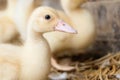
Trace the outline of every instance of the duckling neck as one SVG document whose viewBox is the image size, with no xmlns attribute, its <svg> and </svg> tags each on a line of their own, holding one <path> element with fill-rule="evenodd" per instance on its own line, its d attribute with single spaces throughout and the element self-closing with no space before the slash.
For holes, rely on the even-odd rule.
<svg viewBox="0 0 120 80">
<path fill-rule="evenodd" d="M 26 40 L 25 45 L 27 49 L 25 50 L 28 50 L 29 48 L 30 52 L 29 54 L 28 52 L 29 57 L 28 57 L 29 59 L 31 54 L 33 56 L 31 56 L 34 60 L 34 57 L 39 57 L 35 59 L 39 59 L 35 62 L 39 61 L 37 62 L 41 62 L 38 60 L 41 59 L 41 55 L 42 55 L 42 59 L 46 59 L 46 58 L 50 57 L 50 50 L 47 40 L 44 38 L 42 33 L 37 34 L 39 33 L 32 31 L 34 32 L 29 33 L 30 35 L 31 36 L 27 35 L 28 36 Z"/>
<path fill-rule="evenodd" d="M 22 71 L 21 80 L 44 80 L 43 78 L 47 76 L 50 69 L 50 56 L 51 58 L 50 50 L 49 46 L 46 40 L 42 35 L 40 32 L 39 34 L 33 31 L 27 34 L 30 34 L 30 36 L 28 36 L 26 41 L 24 51 L 25 51 L 22 57 Z"/>
</svg>

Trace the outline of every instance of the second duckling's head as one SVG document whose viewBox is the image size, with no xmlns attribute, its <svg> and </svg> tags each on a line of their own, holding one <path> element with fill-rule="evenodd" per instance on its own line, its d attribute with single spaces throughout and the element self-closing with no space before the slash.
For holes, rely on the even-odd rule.
<svg viewBox="0 0 120 80">
<path fill-rule="evenodd" d="M 64 10 L 72 10 L 80 7 L 80 5 L 81 5 L 87 1 L 88 0 L 61 0 L 61 3 Z"/>
<path fill-rule="evenodd" d="M 35 31 L 43 33 L 54 31 L 61 31 L 71 33 L 76 33 L 76 30 L 75 30 L 62 20 L 59 16 L 59 15 L 56 10 L 53 9 L 49 7 L 40 7 L 36 9 L 35 8 L 35 12 L 34 10 L 30 18 L 30 23 L 29 21 L 30 24 L 29 25 L 33 27 L 31 28 Z"/>
</svg>

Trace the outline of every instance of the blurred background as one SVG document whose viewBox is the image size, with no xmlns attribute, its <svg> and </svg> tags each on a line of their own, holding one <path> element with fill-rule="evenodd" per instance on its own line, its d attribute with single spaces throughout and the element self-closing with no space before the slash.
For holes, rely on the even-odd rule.
<svg viewBox="0 0 120 80">
<path fill-rule="evenodd" d="M 81 6 L 89 10 L 94 16 L 95 21 L 97 29 L 97 38 L 95 44 L 93 46 L 92 52 L 99 53 L 100 53 L 100 55 L 111 52 L 116 52 L 120 50 L 120 43 L 119 45 L 120 41 L 120 0 L 88 0 L 88 2 L 82 5 L 84 6 Z M 44 0 L 43 5 L 45 5 L 53 7 L 57 9 L 61 9 L 60 3 L 59 1 L 61 0 Z"/>
<path fill-rule="evenodd" d="M 87 0 L 89 1 L 84 4 L 81 6 L 89 10 L 94 16 L 95 21 L 97 29 L 97 38 L 95 44 L 93 45 L 92 52 L 96 52 L 101 54 L 101 53 L 103 54 L 111 52 L 116 52 L 120 50 L 120 43 L 119 45 L 120 41 L 120 0 Z M 60 0 L 43 0 L 42 6 L 43 5 L 49 6 L 51 7 L 62 10 L 60 4 Z M 5 9 L 6 5 L 6 0 L 0 0 L 0 9 L 3 10 Z M 35 4 L 39 6 L 38 0 L 36 0 L 36 3 Z"/>
<path fill-rule="evenodd" d="M 87 9 L 92 13 L 95 20 L 96 25 L 97 29 L 97 38 L 95 44 L 93 45 L 92 52 L 99 53 L 101 54 L 99 55 L 105 55 L 103 54 L 108 53 L 120 51 L 120 43 L 119 45 L 120 41 L 120 0 L 87 0 L 89 1 L 81 6 Z M 50 6 L 57 9 L 61 9 L 62 11 L 60 4 L 60 0 L 44 0 L 42 5 L 45 5 Z"/>
</svg>

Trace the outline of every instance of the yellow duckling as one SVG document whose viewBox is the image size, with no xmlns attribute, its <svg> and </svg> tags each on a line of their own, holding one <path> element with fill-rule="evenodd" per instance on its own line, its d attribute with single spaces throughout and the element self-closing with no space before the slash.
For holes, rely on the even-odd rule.
<svg viewBox="0 0 120 80">
<path fill-rule="evenodd" d="M 8 42 L 12 39 L 18 35 L 17 28 L 16 30 L 16 25 L 13 20 L 12 18 L 13 18 L 14 11 L 16 4 L 17 3 L 13 0 L 13 2 L 12 2 L 9 0 L 8 0 L 7 4 L 7 8 L 3 11 L 0 12 L 0 43 L 4 42 Z"/>
<path fill-rule="evenodd" d="M 16 5 L 14 17 L 14 22 L 15 22 L 17 26 L 16 26 L 18 30 L 18 32 L 19 32 L 21 37 L 23 41 L 26 39 L 26 30 L 27 28 L 26 27 L 29 17 L 34 9 L 37 7 L 38 7 L 38 4 L 40 6 L 42 2 L 42 0 L 14 0 L 16 1 Z"/>
<path fill-rule="evenodd" d="M 80 5 L 81 5 L 87 0 L 61 0 L 61 2 L 62 6 L 68 17 L 66 18 L 64 14 L 60 12 L 61 13 L 58 13 L 62 15 L 60 16 L 67 19 L 67 23 L 71 24 L 76 29 L 78 33 L 77 35 L 72 35 L 67 33 L 57 32 L 53 32 L 47 33 L 44 35 L 45 37 L 48 41 L 50 45 L 52 52 L 53 53 L 57 55 L 58 53 L 66 50 L 73 51 L 83 51 L 87 48 L 94 42 L 96 35 L 96 30 L 93 18 L 89 11 L 85 10 L 87 9 L 81 8 L 80 9 Z M 75 68 L 72 67 L 68 67 L 57 65 L 56 61 L 53 59 L 52 58 L 52 63 L 54 67 L 60 70 L 65 70 L 67 71 Z"/>
<path fill-rule="evenodd" d="M 22 37 L 26 35 L 22 35 L 26 32 L 26 27 L 28 19 L 28 18 L 34 9 L 39 5 L 42 1 L 42 0 L 26 0 L 28 1 L 24 0 L 7 0 L 7 9 L 6 7 L 5 11 L 1 11 L 0 14 L 0 43 L 3 42 L 9 42 L 15 38 L 16 36 L 19 37 L 18 35 L 20 32 L 21 36 Z M 36 5 L 36 1 L 37 1 L 37 6 Z M 39 1 L 39 4 L 38 3 Z"/>
<path fill-rule="evenodd" d="M 36 9 L 35 10 L 30 17 L 29 22 L 28 20 L 27 35 L 26 40 L 23 46 L 18 46 L 5 44 L 1 44 L 0 47 L 0 80 L 46 80 L 47 77 L 50 71 L 50 65 L 51 53 L 50 48 L 48 44 L 46 39 L 44 38 L 43 34 L 47 32 L 58 31 L 66 32 L 71 33 L 76 33 L 76 30 L 75 30 L 69 26 L 69 25 L 64 22 L 64 19 L 62 20 L 56 10 L 53 9 L 48 7 L 40 7 Z"/>
</svg>

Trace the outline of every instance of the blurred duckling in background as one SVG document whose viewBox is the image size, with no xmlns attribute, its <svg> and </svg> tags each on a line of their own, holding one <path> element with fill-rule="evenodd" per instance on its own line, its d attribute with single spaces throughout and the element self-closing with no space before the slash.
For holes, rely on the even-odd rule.
<svg viewBox="0 0 120 80">
<path fill-rule="evenodd" d="M 59 17 L 62 17 L 66 19 L 68 21 L 66 22 L 70 24 L 77 30 L 78 34 L 77 35 L 67 34 L 69 33 L 55 32 L 51 32 L 47 33 L 44 35 L 45 37 L 48 41 L 53 54 L 57 55 L 61 55 L 63 53 L 58 53 L 66 50 L 70 51 L 74 51 L 73 55 L 75 53 L 81 53 L 78 51 L 85 51 L 85 49 L 89 47 L 95 40 L 96 34 L 96 30 L 94 21 L 92 15 L 91 16 L 90 12 L 83 8 L 80 8 L 80 4 L 81 5 L 87 0 L 61 0 L 62 7 L 64 10 L 68 17 L 66 17 L 66 15 L 61 12 L 58 13 L 62 15 Z M 70 70 L 75 69 L 75 67 L 65 66 L 60 65 L 54 60 L 56 59 L 52 59 L 52 63 L 53 67 L 57 68 L 59 70 L 69 71 Z"/>
<path fill-rule="evenodd" d="M 42 1 L 43 0 L 16 0 L 16 10 L 15 8 L 16 13 L 15 11 L 16 14 L 14 14 L 14 20 L 17 26 L 18 31 L 20 34 L 21 40 L 25 41 L 26 37 L 26 30 L 27 28 L 26 27 L 29 17 L 34 9 L 39 6 L 41 5 Z"/>
<path fill-rule="evenodd" d="M 7 7 L 5 11 L 1 11 L 0 14 L 0 43 L 5 42 L 11 42 L 12 40 L 15 41 L 12 39 L 16 39 L 16 36 L 18 39 L 19 35 L 18 36 L 19 32 L 21 37 L 25 36 L 25 34 L 24 34 L 26 31 L 26 27 L 28 19 L 28 18 L 32 12 L 35 8 L 39 5 L 41 4 L 42 0 L 29 0 L 25 1 L 27 0 L 7 0 Z M 37 6 L 36 5 L 35 2 L 36 4 L 36 1 L 37 1 Z M 22 40 L 24 38 L 20 39 Z M 39 4 L 38 3 L 39 1 Z"/>
<path fill-rule="evenodd" d="M 13 21 L 13 17 L 16 4 L 17 3 L 13 0 L 8 0 L 7 3 L 7 7 L 4 11 L 0 11 L 0 43 L 4 43 L 9 42 L 15 37 L 19 34 L 18 33 L 17 31 L 15 22 Z"/>
<path fill-rule="evenodd" d="M 50 65 L 51 53 L 49 45 L 43 35 L 44 33 L 54 31 L 60 31 L 70 33 L 76 33 L 76 30 L 75 30 L 67 24 L 64 22 L 64 18 L 62 21 L 62 19 L 57 12 L 57 11 L 51 8 L 47 7 L 40 7 L 36 9 L 35 10 L 30 17 L 29 22 L 28 20 L 27 35 L 26 40 L 23 46 L 18 46 L 7 44 L 0 44 L 0 80 L 46 80 L 47 77 L 50 71 Z"/>
<path fill-rule="evenodd" d="M 70 49 L 77 50 L 81 50 L 83 51 L 87 48 L 95 41 L 96 33 L 96 29 L 93 17 L 89 11 L 83 8 L 80 8 L 80 4 L 81 5 L 85 2 L 87 1 L 85 0 L 61 0 L 61 3 L 62 7 L 70 19 L 73 24 L 75 28 L 78 32 L 78 33 L 76 36 L 75 34 L 73 38 L 70 39 L 72 39 L 71 42 L 68 43 L 67 41 L 67 47 L 66 50 L 67 48 Z M 60 47 L 63 48 L 64 48 L 64 46 Z M 68 45 L 70 43 L 72 44 Z"/>
</svg>

